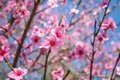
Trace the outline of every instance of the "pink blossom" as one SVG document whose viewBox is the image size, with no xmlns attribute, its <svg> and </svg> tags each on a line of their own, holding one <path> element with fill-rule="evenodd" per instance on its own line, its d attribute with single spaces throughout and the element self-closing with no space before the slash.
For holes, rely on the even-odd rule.
<svg viewBox="0 0 120 80">
<path fill-rule="evenodd" d="M 33 33 L 31 34 L 35 34 L 39 36 L 43 36 L 45 31 L 46 30 L 44 30 L 38 26 L 36 25 L 34 26 L 33 27 Z"/>
<path fill-rule="evenodd" d="M 110 39 L 109 38 L 106 31 L 102 31 L 104 32 L 101 32 L 100 36 L 99 34 L 97 38 L 100 42 L 103 41 Z"/>
<path fill-rule="evenodd" d="M 51 31 L 52 27 L 50 26 L 46 26 L 45 29 L 46 33 L 49 33 Z"/>
<path fill-rule="evenodd" d="M 120 67 L 116 67 L 117 71 L 117 75 L 120 75 Z"/>
<path fill-rule="evenodd" d="M 8 54 L 10 50 L 9 48 L 8 48 L 4 45 L 3 45 L 0 50 L 0 61 L 2 61 L 7 54 L 8 56 Z"/>
<path fill-rule="evenodd" d="M 51 31 L 52 35 L 54 35 L 59 42 L 60 39 L 60 41 L 64 39 L 65 35 L 63 31 L 59 28 L 55 28 L 57 29 L 52 29 Z"/>
<path fill-rule="evenodd" d="M 86 54 L 86 52 L 84 48 L 84 44 L 82 43 L 77 42 L 76 45 L 75 52 L 74 50 L 75 58 L 80 58 L 78 59 L 85 58 Z"/>
<path fill-rule="evenodd" d="M 8 77 L 9 77 L 16 80 L 21 80 L 27 73 L 27 69 L 23 69 L 20 67 L 16 68 L 14 68 L 13 71 L 12 71 L 8 73 Z"/>
<path fill-rule="evenodd" d="M 16 6 L 16 2 L 14 1 L 9 1 L 7 5 L 4 10 L 6 14 L 7 13 L 8 13 Z"/>
<path fill-rule="evenodd" d="M 30 13 L 23 4 L 23 6 L 18 5 L 14 8 L 13 13 L 13 17 L 15 18 L 19 17 L 22 18 L 26 18 L 24 17 L 29 16 Z"/>
<path fill-rule="evenodd" d="M 60 0 L 62 4 L 65 4 L 67 1 L 68 0 Z"/>
<path fill-rule="evenodd" d="M 105 66 L 105 68 L 109 70 L 112 69 L 112 65 L 110 63 L 106 63 Z"/>
<path fill-rule="evenodd" d="M 73 9 L 75 8 L 71 9 L 70 13 L 72 14 L 70 15 L 77 14 L 79 13 L 79 10 L 77 9 Z"/>
<path fill-rule="evenodd" d="M 41 54 L 45 54 L 49 49 L 49 47 L 47 46 L 40 46 L 39 49 L 41 53 Z"/>
<path fill-rule="evenodd" d="M 16 6 L 16 2 L 14 1 L 9 1 L 8 4 L 9 8 L 14 8 Z"/>
<path fill-rule="evenodd" d="M 44 30 L 38 26 L 36 25 L 32 27 L 34 28 L 33 29 L 32 34 L 30 39 L 33 44 L 36 45 L 40 45 L 41 38 L 44 34 Z"/>
<path fill-rule="evenodd" d="M 58 7 L 57 0 L 48 0 L 48 5 L 52 7 L 52 8 L 57 7 Z"/>
<path fill-rule="evenodd" d="M 113 19 L 111 18 L 108 18 L 104 19 L 104 20 L 102 24 L 101 29 L 109 29 L 109 28 L 113 30 L 116 28 L 117 28 L 117 27 Z"/>
<path fill-rule="evenodd" d="M 52 74 L 53 78 L 53 80 L 62 80 L 64 73 L 64 71 L 62 67 L 60 67 L 56 70 L 53 70 L 51 74 Z"/>
<path fill-rule="evenodd" d="M 50 17 L 50 19 L 49 23 L 53 25 L 57 25 L 58 23 L 57 15 L 54 15 Z"/>
<path fill-rule="evenodd" d="M 42 12 L 38 14 L 38 19 L 41 19 L 45 17 L 43 12 Z"/>
<path fill-rule="evenodd" d="M 98 69 L 93 69 L 93 73 L 94 75 L 98 75 L 100 73 Z"/>
<path fill-rule="evenodd" d="M 34 4 L 33 0 L 25 0 L 25 5 L 27 8 L 28 9 L 32 9 L 32 8 Z"/>
<path fill-rule="evenodd" d="M 90 5 L 91 4 L 94 4 L 94 0 L 89 0 Z"/>
<path fill-rule="evenodd" d="M 13 14 L 14 19 L 15 18 L 19 16 L 20 15 L 18 7 L 14 7 Z"/>
<path fill-rule="evenodd" d="M 109 1 L 110 0 L 103 0 L 99 5 L 99 6 L 104 8 L 108 6 L 107 5 Z"/>
<path fill-rule="evenodd" d="M 20 12 L 20 17 L 23 18 L 27 16 L 29 16 L 30 12 L 27 10 L 25 6 L 22 6 Z"/>
<path fill-rule="evenodd" d="M 7 40 L 6 37 L 0 35 L 0 42 L 1 44 L 5 44 L 9 42 Z"/>
<path fill-rule="evenodd" d="M 30 39 L 33 45 L 40 45 L 40 40 L 42 38 L 38 35 L 31 35 L 31 38 Z"/>
<path fill-rule="evenodd" d="M 52 48 L 56 48 L 55 47 L 59 46 L 60 42 L 59 44 L 59 41 L 57 41 L 56 37 L 52 36 L 48 36 L 46 39 L 44 44 L 46 44 L 44 45 Z"/>
<path fill-rule="evenodd" d="M 3 5 L 2 1 L 0 1 L 0 7 L 4 6 Z"/>
</svg>

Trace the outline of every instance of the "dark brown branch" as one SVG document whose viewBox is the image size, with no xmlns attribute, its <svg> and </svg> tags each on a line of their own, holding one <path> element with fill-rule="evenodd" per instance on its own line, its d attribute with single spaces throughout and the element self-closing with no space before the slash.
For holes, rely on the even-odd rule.
<svg viewBox="0 0 120 80">
<path fill-rule="evenodd" d="M 70 72 L 70 71 L 69 69 L 65 75 L 62 80 L 65 80 L 69 74 Z"/>
<path fill-rule="evenodd" d="M 40 0 L 36 0 L 38 1 L 35 3 L 31 14 L 26 26 L 22 36 L 20 45 L 18 45 L 18 46 L 15 57 L 14 61 L 12 66 L 15 67 L 16 67 L 17 63 L 21 50 L 21 49 L 26 37 L 26 35 L 32 23 L 35 13 L 40 2 Z"/>
<path fill-rule="evenodd" d="M 15 20 L 15 18 L 13 18 L 13 15 L 9 21 L 10 25 L 9 23 L 9 31 L 12 26 Z"/>
<path fill-rule="evenodd" d="M 96 27 L 97 23 L 96 20 L 94 26 L 95 30 L 94 28 L 94 35 L 93 42 L 91 42 L 92 48 L 92 56 L 90 69 L 90 80 L 92 80 L 92 72 L 94 60 L 95 50 L 94 49 L 95 43 L 95 39 L 97 35 L 95 35 L 96 33 L 95 34 L 96 30 Z"/>
<path fill-rule="evenodd" d="M 44 72 L 43 80 L 46 80 L 46 76 L 48 63 L 48 58 L 51 51 L 50 48 L 48 52 L 46 55 L 45 65 Z"/>
<path fill-rule="evenodd" d="M 92 72 L 93 68 L 94 58 L 95 52 L 96 52 L 94 48 L 95 44 L 95 40 L 101 28 L 101 26 L 105 17 L 107 14 L 106 13 L 108 9 L 109 5 L 111 1 L 112 0 L 109 0 L 109 1 L 106 8 L 105 9 L 101 22 L 99 22 L 99 27 L 97 31 L 96 30 L 96 21 L 95 23 L 94 36 L 92 43 L 91 41 L 92 49 L 92 58 L 90 66 L 90 74 L 89 79 L 92 80 Z"/>
</svg>

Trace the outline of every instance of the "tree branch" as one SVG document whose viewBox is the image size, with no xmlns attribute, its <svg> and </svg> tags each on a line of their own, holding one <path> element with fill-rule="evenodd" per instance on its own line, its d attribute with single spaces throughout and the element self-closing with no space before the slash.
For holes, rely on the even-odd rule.
<svg viewBox="0 0 120 80">
<path fill-rule="evenodd" d="M 22 36 L 20 45 L 18 45 L 18 46 L 15 57 L 13 64 L 13 67 L 16 67 L 17 63 L 21 50 L 22 46 L 24 42 L 28 31 L 32 23 L 35 13 L 40 2 L 40 0 L 37 0 L 37 1 L 34 5 L 32 12 L 28 21 L 23 34 Z"/>
<path fill-rule="evenodd" d="M 46 76 L 48 63 L 48 58 L 51 51 L 50 48 L 48 52 L 46 55 L 45 66 L 44 73 L 43 80 L 46 80 Z"/>
<path fill-rule="evenodd" d="M 108 15 L 106 13 L 108 9 L 109 5 L 111 1 L 112 0 L 109 0 L 109 1 L 106 8 L 105 9 L 101 22 L 99 22 L 99 27 L 97 31 L 96 30 L 96 23 L 95 23 L 94 36 L 92 43 L 91 41 L 92 49 L 92 58 L 90 66 L 90 78 L 89 76 L 90 80 L 92 80 L 92 73 L 94 60 L 95 51 L 94 48 L 95 44 L 95 40 L 101 28 L 101 26 L 104 20 L 106 15 Z"/>
<path fill-rule="evenodd" d="M 115 65 L 112 71 L 112 73 L 110 77 L 110 80 L 114 80 L 112 79 L 116 68 L 118 63 L 120 59 L 120 53 L 115 63 Z"/>
<path fill-rule="evenodd" d="M 65 80 L 69 74 L 70 72 L 70 71 L 69 69 L 65 75 L 62 80 Z"/>
</svg>

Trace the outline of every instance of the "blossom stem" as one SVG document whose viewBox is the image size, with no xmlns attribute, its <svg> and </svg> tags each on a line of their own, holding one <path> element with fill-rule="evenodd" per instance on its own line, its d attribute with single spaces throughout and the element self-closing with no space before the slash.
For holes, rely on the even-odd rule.
<svg viewBox="0 0 120 80">
<path fill-rule="evenodd" d="M 5 58 L 4 59 L 5 63 L 7 64 L 9 68 L 13 71 L 13 69 L 10 62 Z"/>
<path fill-rule="evenodd" d="M 62 80 L 65 80 L 69 74 L 70 72 L 70 71 L 69 69 L 65 75 Z"/>
<path fill-rule="evenodd" d="M 70 21 L 69 26 L 69 27 L 73 26 L 71 24 L 75 16 L 75 14 L 73 14 Z M 81 0 L 79 0 L 78 4 L 77 4 L 76 8 L 77 10 L 80 4 L 81 4 Z"/>
<path fill-rule="evenodd" d="M 39 54 L 36 58 L 34 62 L 32 64 L 29 69 L 32 68 L 39 59 L 41 57 L 41 53 L 39 53 Z"/>
<path fill-rule="evenodd" d="M 50 48 L 46 55 L 45 65 L 44 72 L 43 80 L 46 80 L 46 76 L 48 63 L 48 58 L 51 51 Z"/>
<path fill-rule="evenodd" d="M 120 59 L 120 53 L 118 57 L 116 60 L 115 65 L 112 71 L 112 73 L 110 77 L 110 80 L 114 80 L 112 79 L 116 68 L 118 63 Z"/>
</svg>

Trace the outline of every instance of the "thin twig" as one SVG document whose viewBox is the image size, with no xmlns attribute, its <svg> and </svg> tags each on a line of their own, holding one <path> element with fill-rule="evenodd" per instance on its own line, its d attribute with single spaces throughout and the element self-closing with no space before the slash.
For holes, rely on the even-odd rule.
<svg viewBox="0 0 120 80">
<path fill-rule="evenodd" d="M 70 21 L 69 26 L 69 27 L 73 26 L 71 24 L 75 16 L 75 14 L 73 14 Z M 81 2 L 81 0 L 79 0 L 78 4 L 77 4 L 76 8 L 77 10 Z"/>
<path fill-rule="evenodd" d="M 10 33 L 9 32 L 8 30 L 2 27 L 0 27 L 2 29 L 6 32 L 4 33 L 9 33 L 10 36 L 19 44 L 20 44 L 18 40 Z M 7 34 L 6 36 L 5 34 L 6 38 L 8 38 Z"/>
<path fill-rule="evenodd" d="M 10 62 L 5 58 L 4 59 L 5 63 L 7 64 L 11 71 L 12 70 L 13 72 L 13 69 Z"/>
<path fill-rule="evenodd" d="M 110 77 L 110 80 L 114 80 L 112 79 L 116 68 L 118 63 L 120 59 L 120 53 L 115 63 L 115 65 L 112 71 L 112 73 Z"/>
<path fill-rule="evenodd" d="M 38 53 L 40 54 L 36 57 L 35 61 L 33 61 L 32 65 L 29 67 L 32 68 L 39 59 L 41 57 L 41 53 Z"/>
<path fill-rule="evenodd" d="M 94 48 L 95 44 L 95 40 L 101 28 L 101 26 L 104 20 L 106 15 L 108 15 L 106 13 L 108 9 L 109 5 L 111 1 L 112 0 L 109 0 L 109 1 L 106 8 L 105 9 L 101 22 L 99 23 L 99 27 L 97 31 L 96 30 L 96 21 L 95 23 L 94 36 L 92 43 L 91 41 L 92 49 L 92 58 L 90 66 L 90 74 L 89 79 L 92 80 L 92 73 L 94 60 L 94 56 L 96 52 Z"/>
<path fill-rule="evenodd" d="M 62 80 L 65 80 L 69 74 L 70 72 L 70 71 L 69 69 L 65 75 Z"/>
</svg>

